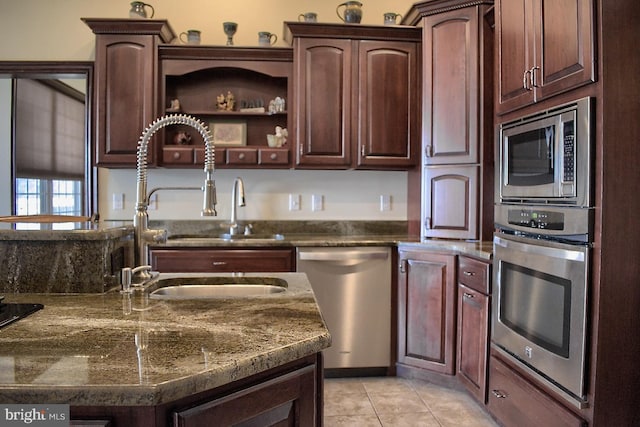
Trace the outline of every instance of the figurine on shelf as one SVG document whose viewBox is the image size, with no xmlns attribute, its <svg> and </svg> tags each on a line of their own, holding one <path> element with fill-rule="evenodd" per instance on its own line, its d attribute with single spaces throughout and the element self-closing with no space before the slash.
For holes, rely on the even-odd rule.
<svg viewBox="0 0 640 427">
<path fill-rule="evenodd" d="M 192 137 L 191 137 L 190 133 L 189 133 L 185 131 L 178 131 L 174 134 L 173 142 L 177 145 L 187 145 L 191 143 L 191 141 Z"/>
<path fill-rule="evenodd" d="M 181 107 L 179 99 L 175 98 L 177 99 L 173 99 L 170 101 L 170 105 L 168 109 L 170 111 L 180 111 Z"/>
<path fill-rule="evenodd" d="M 235 98 L 232 92 L 230 91 L 227 92 L 226 103 L 226 110 L 229 111 L 234 111 L 235 107 Z"/>
<path fill-rule="evenodd" d="M 216 101 L 216 106 L 217 110 L 226 110 L 226 99 L 224 95 L 225 94 L 221 94 L 217 96 Z"/>
<path fill-rule="evenodd" d="M 217 95 L 216 100 L 216 106 L 217 110 L 222 111 L 234 111 L 235 107 L 235 97 L 231 91 L 228 90 L 226 98 L 224 94 Z"/>
</svg>

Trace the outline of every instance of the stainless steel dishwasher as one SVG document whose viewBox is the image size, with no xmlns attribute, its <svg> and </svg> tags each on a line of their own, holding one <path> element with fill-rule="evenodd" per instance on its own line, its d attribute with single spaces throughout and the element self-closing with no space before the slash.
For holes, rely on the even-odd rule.
<svg viewBox="0 0 640 427">
<path fill-rule="evenodd" d="M 335 372 L 341 368 L 388 368 L 390 364 L 391 341 L 391 247 L 314 247 L 297 249 L 297 271 L 307 275 L 332 338 L 332 346 L 323 351 L 324 367 Z"/>
</svg>

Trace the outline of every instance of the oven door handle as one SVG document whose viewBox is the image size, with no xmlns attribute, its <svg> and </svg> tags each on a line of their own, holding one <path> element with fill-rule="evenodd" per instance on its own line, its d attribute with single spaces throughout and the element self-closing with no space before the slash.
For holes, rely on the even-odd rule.
<svg viewBox="0 0 640 427">
<path fill-rule="evenodd" d="M 551 257 L 559 259 L 582 262 L 585 262 L 585 251 L 558 248 L 544 245 L 544 241 L 531 239 L 532 243 L 525 243 L 505 238 L 498 236 L 494 236 L 494 244 L 506 249 L 515 250 L 526 253 Z"/>
</svg>

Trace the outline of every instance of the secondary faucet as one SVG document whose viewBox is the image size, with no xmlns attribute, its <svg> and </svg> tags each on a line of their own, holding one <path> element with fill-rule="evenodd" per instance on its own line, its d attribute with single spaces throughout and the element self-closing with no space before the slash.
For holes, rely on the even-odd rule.
<svg viewBox="0 0 640 427">
<path fill-rule="evenodd" d="M 233 235 L 237 234 L 239 227 L 237 216 L 237 207 L 243 207 L 246 205 L 245 200 L 245 193 L 243 180 L 239 177 L 237 177 L 234 182 L 232 190 L 231 211 L 231 215 L 229 227 L 229 234 Z"/>
<path fill-rule="evenodd" d="M 166 230 L 156 230 L 148 228 L 148 214 L 149 196 L 147 192 L 147 155 L 149 140 L 158 130 L 168 125 L 182 124 L 195 128 L 205 141 L 205 161 L 204 165 L 205 181 L 202 190 L 204 194 L 203 208 L 201 212 L 201 216 L 217 216 L 215 208 L 216 200 L 216 191 L 213 176 L 215 164 L 215 153 L 213 136 L 207 127 L 199 120 L 184 114 L 171 114 L 156 119 L 144 130 L 138 142 L 137 155 L 137 189 L 136 212 L 133 220 L 134 226 L 135 266 L 149 265 L 148 254 L 148 246 L 150 242 L 161 242 L 166 241 Z M 138 277 L 144 280 L 151 278 L 151 274 L 145 268 L 138 272 Z"/>
</svg>

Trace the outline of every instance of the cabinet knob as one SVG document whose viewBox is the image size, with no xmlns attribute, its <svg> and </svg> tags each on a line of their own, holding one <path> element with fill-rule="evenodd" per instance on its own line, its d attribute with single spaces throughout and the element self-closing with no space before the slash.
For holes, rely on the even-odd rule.
<svg viewBox="0 0 640 427">
<path fill-rule="evenodd" d="M 273 160 L 277 160 L 277 156 L 278 157 L 276 153 L 271 153 L 270 155 L 270 159 Z"/>
<path fill-rule="evenodd" d="M 243 160 L 245 157 L 245 153 L 241 153 L 238 155 L 238 159 Z"/>
<path fill-rule="evenodd" d="M 173 158 L 176 160 L 180 159 L 181 155 L 181 153 L 179 152 L 174 152 L 173 154 Z"/>
</svg>

